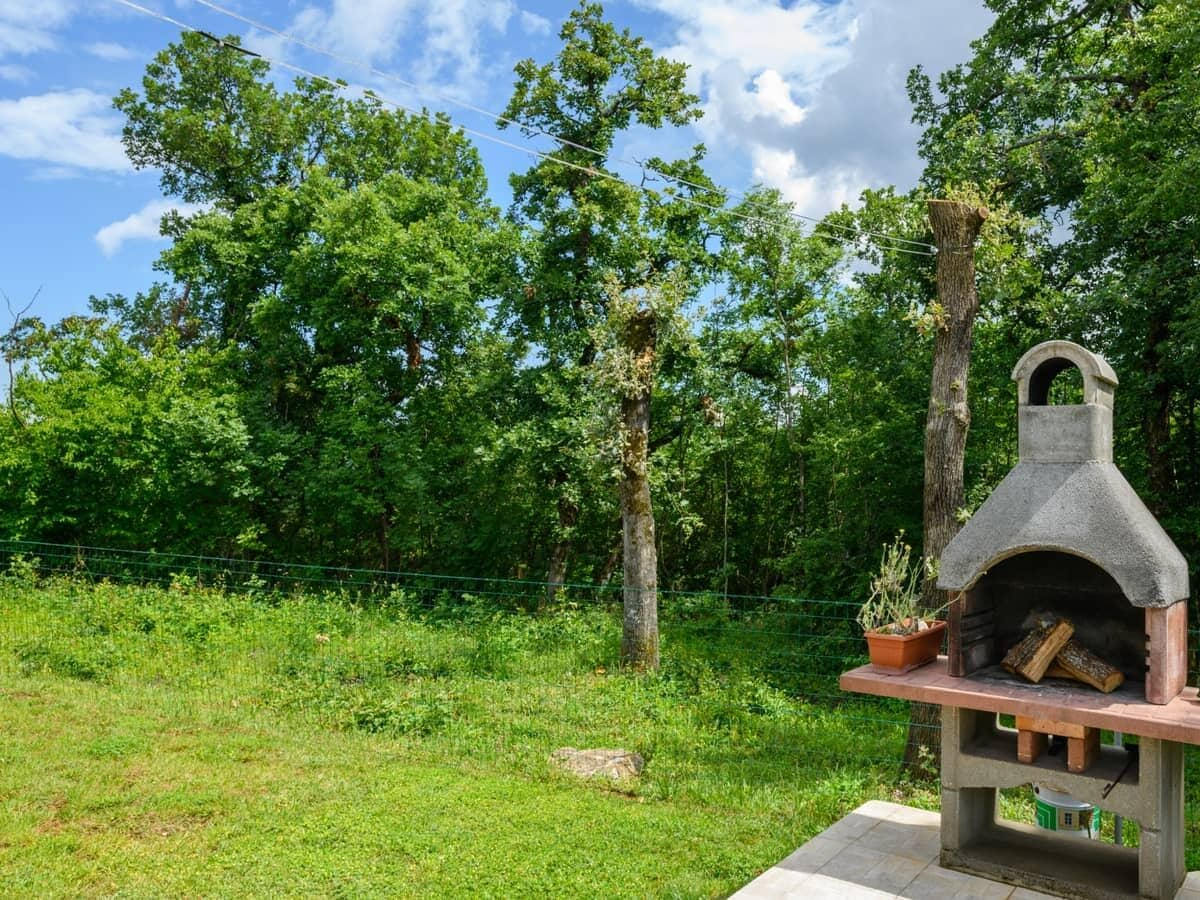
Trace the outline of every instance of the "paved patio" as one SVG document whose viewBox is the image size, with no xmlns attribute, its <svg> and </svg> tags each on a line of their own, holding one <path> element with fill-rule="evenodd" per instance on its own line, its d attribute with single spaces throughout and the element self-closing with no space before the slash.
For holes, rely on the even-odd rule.
<svg viewBox="0 0 1200 900">
<path fill-rule="evenodd" d="M 942 868 L 938 865 L 940 814 L 880 801 L 869 801 L 814 838 L 733 895 L 736 900 L 764 900 L 782 898 L 797 900 L 867 900 L 871 898 L 911 898 L 917 900 L 1032 900 L 1052 896 Z M 1200 900 L 1200 872 L 1190 872 L 1176 900 Z"/>
</svg>

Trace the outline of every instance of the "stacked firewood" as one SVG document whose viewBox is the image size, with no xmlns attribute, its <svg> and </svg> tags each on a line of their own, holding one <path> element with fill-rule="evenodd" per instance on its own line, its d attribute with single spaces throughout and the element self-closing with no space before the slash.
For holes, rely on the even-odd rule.
<svg viewBox="0 0 1200 900">
<path fill-rule="evenodd" d="M 1123 673 L 1093 653 L 1073 638 L 1075 627 L 1069 620 L 1061 617 L 1044 624 L 1030 632 L 1008 652 L 1002 662 L 1004 669 L 1037 684 L 1045 676 L 1067 678 L 1087 684 L 1105 693 L 1115 690 L 1124 680 Z"/>
</svg>

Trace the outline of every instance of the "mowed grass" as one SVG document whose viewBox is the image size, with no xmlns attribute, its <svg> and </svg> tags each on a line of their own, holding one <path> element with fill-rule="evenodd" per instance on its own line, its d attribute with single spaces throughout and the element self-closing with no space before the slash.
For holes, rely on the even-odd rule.
<svg viewBox="0 0 1200 900">
<path fill-rule="evenodd" d="M 365 605 L 339 597 L 253 597 L 178 585 L 171 590 L 10 576 L 0 581 L 0 894 L 35 896 L 272 896 L 725 896 L 868 797 L 892 796 L 902 730 L 886 721 L 898 711 L 864 703 L 835 708 L 802 702 L 754 669 L 755 655 L 732 640 L 773 641 L 769 628 L 735 627 L 726 615 L 680 619 L 674 644 L 667 630 L 663 673 L 641 677 L 614 669 L 620 623 L 613 608 L 564 606 L 541 618 L 462 596 L 421 603 L 399 593 Z M 549 753 L 561 747 L 626 747 L 648 758 L 644 776 L 628 783 L 583 781 L 551 768 Z M 908 792 L 926 805 L 935 799 L 927 785 Z"/>
<path fill-rule="evenodd" d="M 540 618 L 471 597 L 414 598 L 399 592 L 365 603 L 338 596 L 294 597 L 239 595 L 181 584 L 165 589 L 57 580 L 39 582 L 27 573 L 0 578 L 0 896 L 282 896 L 707 897 L 727 895 L 866 799 L 879 797 L 936 808 L 936 785 L 898 781 L 904 707 L 837 696 L 832 675 L 841 665 L 838 638 L 796 640 L 780 624 L 698 604 L 664 615 L 663 670 L 651 676 L 618 671 L 619 612 L 605 605 L 563 606 Z M 621 783 L 578 779 L 553 769 L 548 754 L 560 747 L 621 747 L 642 753 L 648 763 L 641 778 Z"/>
</svg>

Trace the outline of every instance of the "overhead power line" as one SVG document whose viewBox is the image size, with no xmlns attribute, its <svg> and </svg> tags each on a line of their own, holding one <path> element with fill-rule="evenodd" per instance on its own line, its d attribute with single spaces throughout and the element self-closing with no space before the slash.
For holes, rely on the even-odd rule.
<svg viewBox="0 0 1200 900">
<path fill-rule="evenodd" d="M 606 155 L 601 151 L 537 127 L 523 120 L 489 110 L 442 91 L 407 80 L 392 72 L 381 70 L 369 64 L 313 43 L 290 32 L 284 31 L 208 0 L 194 0 L 199 4 L 251 27 L 347 65 L 360 68 L 377 77 L 393 81 L 418 93 L 484 116 L 502 125 L 515 125 L 532 134 L 548 138 L 568 147 L 605 159 Z M 858 236 L 864 235 L 929 250 L 935 249 L 931 243 L 829 222 L 821 218 L 793 211 L 788 214 L 798 220 L 810 222 L 821 227 L 832 228 Z M 700 190 L 709 190 L 708 186 L 696 183 L 632 159 L 616 156 L 615 160 L 647 171 L 680 185 Z M 728 188 L 720 188 L 725 194 L 746 200 L 746 193 Z"/>
<path fill-rule="evenodd" d="M 129 0 L 113 0 L 125 7 L 188 32 L 196 33 L 222 46 L 261 59 L 270 64 L 326 85 L 337 91 L 350 91 L 350 84 L 314 72 L 301 66 L 223 40 L 202 29 Z M 447 119 L 445 121 L 463 133 L 598 178 L 621 184 L 659 199 L 664 195 L 646 184 L 640 184 L 598 168 L 579 164 L 533 148 L 520 145 Z M 851 232 L 855 237 L 827 234 L 821 236 L 852 246 L 857 246 L 861 238 L 870 236 L 925 247 L 921 250 L 895 246 L 880 247 L 892 252 L 924 256 L 935 256 L 931 244 L 835 224 L 792 212 L 791 216 Z M 711 212 L 725 214 L 746 222 L 774 227 L 777 223 L 763 217 L 744 214 L 682 194 L 671 194 L 671 198 Z M 203 0 L 196 1 L 251 26 L 290 40 L 316 52 L 344 62 L 342 57 Z M 418 110 L 372 90 L 362 90 L 364 94 L 386 105 L 433 122 L 440 121 L 426 110 Z M 694 183 L 634 162 L 644 171 L 651 171 L 682 185 L 701 190 L 726 189 Z M 517 120 L 497 115 L 445 96 L 445 99 L 493 118 L 526 127 Z M 600 151 L 556 137 L 551 133 L 532 129 L 537 133 L 601 157 Z M 373 74 L 392 79 L 421 91 L 416 85 L 367 66 Z M 353 66 L 363 64 L 348 60 Z M 746 195 L 726 190 L 736 196 Z"/>
</svg>

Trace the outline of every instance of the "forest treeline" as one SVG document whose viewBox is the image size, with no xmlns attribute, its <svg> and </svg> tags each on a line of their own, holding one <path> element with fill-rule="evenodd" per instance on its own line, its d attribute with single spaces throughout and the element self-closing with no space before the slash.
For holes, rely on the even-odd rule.
<svg viewBox="0 0 1200 900">
<path fill-rule="evenodd" d="M 614 145 L 628 128 L 680 129 L 700 116 L 699 100 L 685 89 L 685 69 L 606 21 L 598 4 L 580 5 L 565 22 L 556 58 L 520 62 L 507 115 L 514 128 L 564 139 L 512 181 L 512 207 L 496 208 L 477 149 L 445 117 L 411 115 L 317 79 L 277 87 L 263 61 L 199 33 L 184 34 L 149 63 L 142 84 L 117 96 L 129 159 L 160 172 L 163 192 L 204 210 L 165 218 L 159 283 L 142 295 L 92 297 L 92 314 L 52 323 L 22 316 L 3 339 L 12 382 L 0 426 L 0 534 L 29 540 L 586 583 L 620 578 L 622 487 L 640 474 L 627 449 L 638 396 L 650 404 L 642 470 L 653 501 L 659 583 L 666 587 L 841 597 L 862 587 L 883 543 L 901 530 L 920 541 L 924 439 L 933 334 L 941 325 L 925 199 L 961 198 L 990 208 L 976 252 L 981 306 L 972 354 L 965 518 L 1016 461 L 1014 361 L 1036 341 L 1069 337 L 1108 357 L 1122 381 L 1116 395 L 1117 461 L 1192 561 L 1200 560 L 1199 360 L 1200 354 L 1200 19 L 1186 0 L 989 0 L 997 20 L 972 46 L 972 60 L 933 81 L 918 69 L 907 79 L 926 167 L 919 185 L 863 191 L 860 204 L 806 227 L 774 190 L 729 197 L 706 175 L 704 147 L 679 160 L 646 160 L 645 186 L 615 179 Z"/>
</svg>

